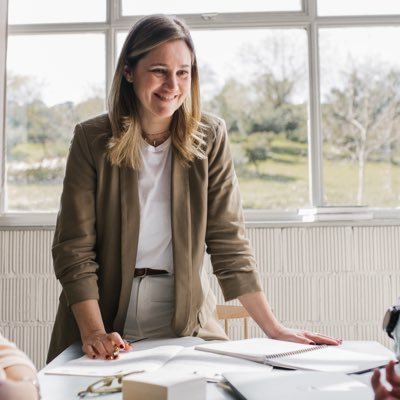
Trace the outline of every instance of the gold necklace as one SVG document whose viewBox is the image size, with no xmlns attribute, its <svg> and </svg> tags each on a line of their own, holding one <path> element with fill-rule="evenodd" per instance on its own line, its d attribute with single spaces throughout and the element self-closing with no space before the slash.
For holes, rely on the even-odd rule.
<svg viewBox="0 0 400 400">
<path fill-rule="evenodd" d="M 153 144 L 154 147 L 163 143 L 170 135 L 169 129 L 166 130 L 158 133 L 153 134 L 149 134 L 143 131 L 142 130 L 142 135 L 145 141 L 150 144 Z"/>
</svg>

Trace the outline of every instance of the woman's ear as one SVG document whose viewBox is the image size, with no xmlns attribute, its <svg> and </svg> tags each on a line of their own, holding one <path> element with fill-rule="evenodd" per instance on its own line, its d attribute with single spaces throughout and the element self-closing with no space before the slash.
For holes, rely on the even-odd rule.
<svg viewBox="0 0 400 400">
<path fill-rule="evenodd" d="M 128 82 L 133 83 L 133 74 L 131 69 L 126 65 L 124 67 L 123 74 L 125 78 Z"/>
</svg>

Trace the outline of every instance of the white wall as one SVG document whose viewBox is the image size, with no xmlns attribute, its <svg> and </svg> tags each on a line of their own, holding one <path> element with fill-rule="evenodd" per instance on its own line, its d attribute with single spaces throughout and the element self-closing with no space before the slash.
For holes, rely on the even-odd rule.
<svg viewBox="0 0 400 400">
<path fill-rule="evenodd" d="M 318 227 L 288 226 L 248 227 L 248 233 L 254 248 L 266 294 L 277 317 L 288 326 L 305 328 L 347 339 L 377 340 L 386 345 L 391 345 L 381 329 L 382 318 L 386 309 L 400 295 L 400 226 L 344 226 Z M 0 328 L 10 339 L 15 341 L 28 353 L 39 368 L 43 366 L 58 301 L 59 287 L 52 272 L 51 245 L 53 232 L 52 228 L 0 228 Z M 238 323 L 231 323 L 231 338 L 241 338 L 243 327 Z M 251 322 L 250 331 L 251 336 L 262 336 L 260 330 Z M 222 297 L 213 276 L 212 285 L 222 303 Z"/>
</svg>

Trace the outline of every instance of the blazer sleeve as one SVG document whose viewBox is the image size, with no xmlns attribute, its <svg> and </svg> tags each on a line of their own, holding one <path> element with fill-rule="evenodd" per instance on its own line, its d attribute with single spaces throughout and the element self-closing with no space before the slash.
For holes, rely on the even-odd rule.
<svg viewBox="0 0 400 400">
<path fill-rule="evenodd" d="M 82 125 L 76 125 L 66 165 L 66 169 L 59 213 L 58 214 L 52 251 L 55 273 L 61 284 L 68 305 L 90 299 L 98 299 L 97 273 L 98 265 L 96 261 L 95 247 L 96 243 L 96 221 L 95 204 L 96 182 L 96 169 Z"/>
<path fill-rule="evenodd" d="M 245 226 L 238 180 L 234 168 L 228 141 L 228 137 L 224 120 L 219 120 L 211 144 L 211 148 L 208 155 L 208 207 L 206 241 L 207 251 L 211 256 L 212 265 L 226 301 L 234 299 L 244 294 L 253 292 L 262 291 L 260 279 L 256 268 L 256 264 L 251 247 L 245 233 Z"/>
</svg>

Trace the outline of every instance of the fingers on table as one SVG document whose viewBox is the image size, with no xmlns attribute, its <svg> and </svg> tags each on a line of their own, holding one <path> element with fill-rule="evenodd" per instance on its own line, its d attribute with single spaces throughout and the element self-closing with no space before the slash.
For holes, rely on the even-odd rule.
<svg viewBox="0 0 400 400">
<path fill-rule="evenodd" d="M 126 346 L 120 335 L 116 331 L 111 333 L 102 335 L 94 338 L 83 345 L 83 350 L 89 357 L 93 358 L 97 358 L 106 359 L 110 360 L 118 358 L 120 350 L 125 349 Z"/>
<path fill-rule="evenodd" d="M 83 350 L 89 357 L 94 358 L 102 358 L 107 359 L 107 356 L 109 359 L 109 355 L 105 347 L 103 341 L 105 341 L 100 339 L 96 339 L 92 341 L 83 345 Z"/>
<path fill-rule="evenodd" d="M 122 350 L 123 349 L 125 348 L 125 342 L 117 332 L 112 332 L 107 335 L 107 336 L 110 341 L 112 345 L 112 347 L 116 347 L 115 346 Z"/>
<path fill-rule="evenodd" d="M 129 351 L 133 349 L 133 345 L 128 342 L 125 340 L 123 340 L 124 344 L 124 349 L 125 351 Z"/>
<path fill-rule="evenodd" d="M 305 331 L 304 336 L 313 341 L 314 343 L 319 344 L 337 345 L 341 343 L 342 341 L 341 339 L 335 338 L 325 335 L 318 333 L 306 332 Z"/>
<path fill-rule="evenodd" d="M 304 333 L 297 333 L 296 336 L 296 342 L 304 344 L 315 344 L 315 341 L 310 337 L 308 337 L 308 335 Z"/>
</svg>

